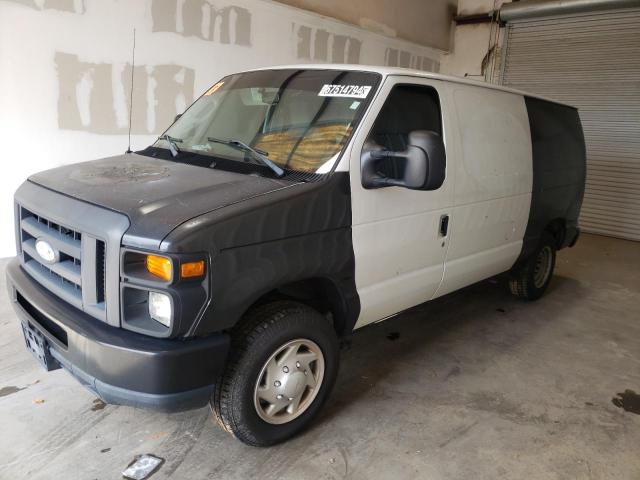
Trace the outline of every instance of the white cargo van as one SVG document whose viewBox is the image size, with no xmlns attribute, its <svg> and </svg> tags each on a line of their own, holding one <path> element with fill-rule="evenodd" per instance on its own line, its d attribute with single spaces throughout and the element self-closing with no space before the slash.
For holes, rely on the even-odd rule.
<svg viewBox="0 0 640 480">
<path fill-rule="evenodd" d="M 329 394 L 339 369 L 338 339 L 366 325 L 505 271 L 513 294 L 530 301 L 541 297 L 551 279 L 557 250 L 575 244 L 579 231 L 577 223 L 585 185 L 585 146 L 577 110 L 567 105 L 513 90 L 425 72 L 361 66 L 300 65 L 251 71 L 227 76 L 207 90 L 154 144 L 140 152 L 58 168 L 31 176 L 16 193 L 16 236 L 20 252 L 8 268 L 8 286 L 29 347 L 46 369 L 65 368 L 106 402 L 171 410 L 199 407 L 209 402 L 221 426 L 241 440 L 252 445 L 268 445 L 285 440 L 308 425 Z"/>
</svg>

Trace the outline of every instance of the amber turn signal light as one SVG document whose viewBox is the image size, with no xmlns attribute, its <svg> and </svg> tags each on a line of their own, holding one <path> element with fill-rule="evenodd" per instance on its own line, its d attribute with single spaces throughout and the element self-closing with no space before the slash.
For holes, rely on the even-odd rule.
<svg viewBox="0 0 640 480">
<path fill-rule="evenodd" d="M 146 260 L 146 265 L 147 271 L 153 275 L 162 279 L 166 281 L 170 281 L 172 277 L 172 264 L 170 259 L 166 257 L 159 256 L 153 255 L 147 255 Z"/>
<path fill-rule="evenodd" d="M 181 278 L 191 278 L 200 277 L 204 275 L 205 271 L 205 263 L 203 259 L 199 261 L 189 262 L 181 264 Z"/>
</svg>

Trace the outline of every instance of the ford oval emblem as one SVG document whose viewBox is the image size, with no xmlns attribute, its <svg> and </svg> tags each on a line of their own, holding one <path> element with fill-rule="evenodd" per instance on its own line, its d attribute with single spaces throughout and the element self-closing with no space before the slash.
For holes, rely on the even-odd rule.
<svg viewBox="0 0 640 480">
<path fill-rule="evenodd" d="M 59 252 L 45 240 L 39 239 L 35 242 L 35 247 L 38 254 L 45 262 L 50 263 L 56 263 L 59 259 Z"/>
</svg>

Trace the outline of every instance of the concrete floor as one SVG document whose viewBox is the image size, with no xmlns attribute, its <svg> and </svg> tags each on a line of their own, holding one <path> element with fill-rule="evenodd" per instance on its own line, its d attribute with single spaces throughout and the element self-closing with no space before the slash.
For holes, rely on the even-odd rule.
<svg viewBox="0 0 640 480">
<path fill-rule="evenodd" d="M 285 444 L 269 449 L 247 448 L 216 427 L 207 409 L 171 415 L 102 405 L 62 370 L 46 374 L 24 349 L 17 322 L 2 291 L 0 307 L 0 479 L 49 478 L 116 479 L 136 453 L 153 453 L 167 460 L 153 478 L 271 479 L 364 478 L 494 479 L 498 478 L 557 479 L 640 479 L 640 415 L 616 407 L 611 400 L 626 389 L 640 393 L 640 244 L 584 234 L 576 247 L 559 253 L 556 275 L 546 296 L 535 304 L 516 301 L 498 283 L 484 282 L 358 332 L 345 347 L 337 387 L 319 419 L 307 433 Z"/>
</svg>

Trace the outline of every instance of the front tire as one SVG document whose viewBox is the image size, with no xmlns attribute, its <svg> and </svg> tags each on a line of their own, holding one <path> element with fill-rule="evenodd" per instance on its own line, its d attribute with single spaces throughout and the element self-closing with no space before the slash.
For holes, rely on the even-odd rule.
<svg viewBox="0 0 640 480">
<path fill-rule="evenodd" d="M 257 446 L 269 446 L 289 439 L 308 426 L 320 409 L 331 391 L 337 375 L 339 360 L 339 349 L 337 337 L 330 323 L 318 312 L 303 304 L 286 301 L 279 301 L 257 307 L 249 312 L 238 327 L 233 330 L 230 358 L 223 374 L 216 384 L 210 404 L 217 421 L 224 429 L 246 444 Z"/>
<path fill-rule="evenodd" d="M 532 301 L 540 298 L 546 290 L 549 284 L 554 271 L 556 256 L 556 245 L 554 237 L 547 233 L 545 233 L 542 238 L 537 250 L 521 267 L 512 273 L 509 282 L 511 293 L 517 297 Z"/>
</svg>

